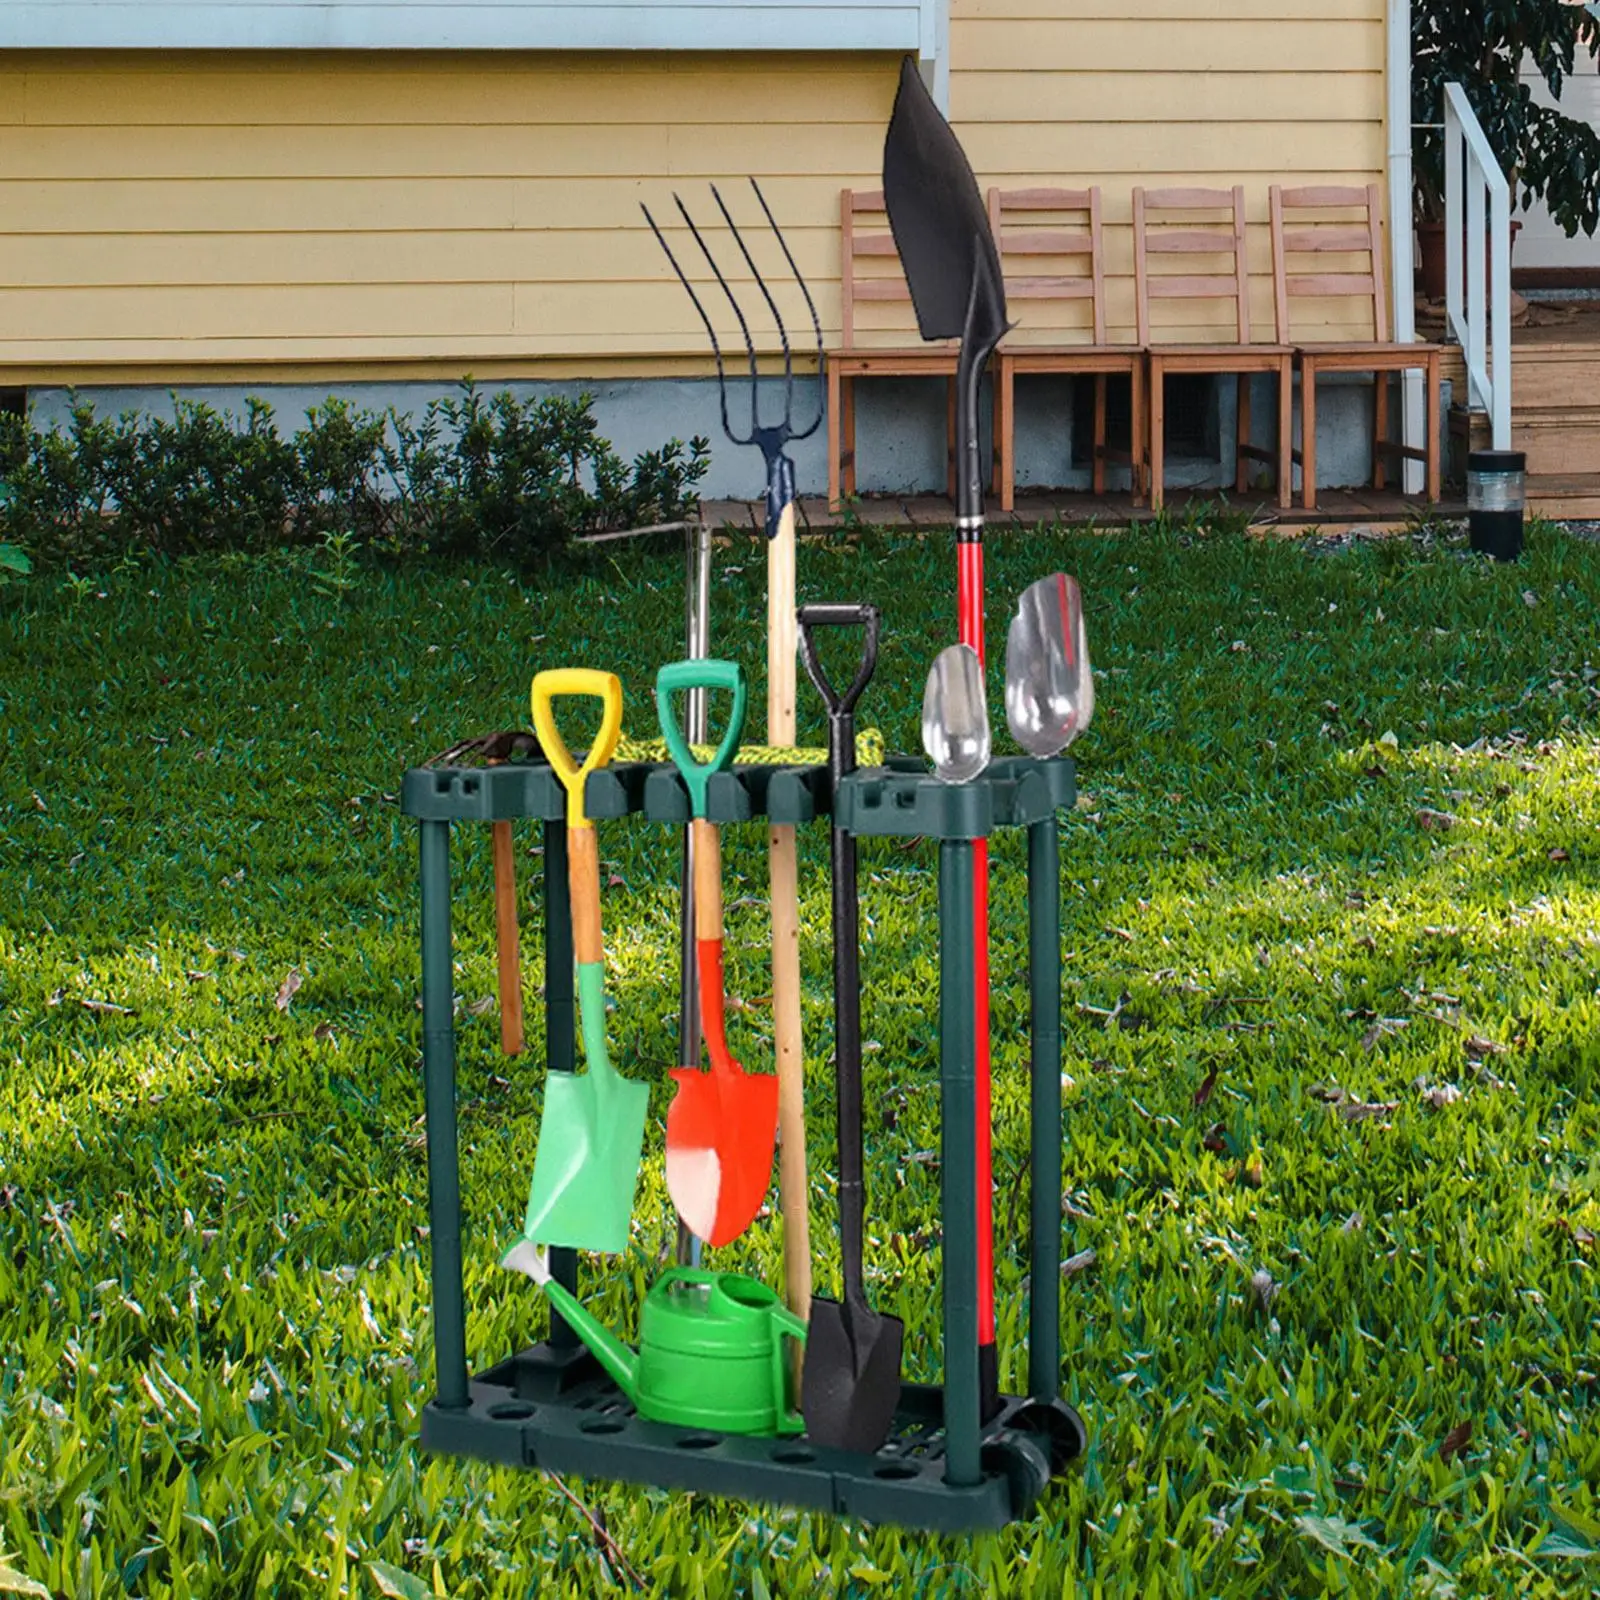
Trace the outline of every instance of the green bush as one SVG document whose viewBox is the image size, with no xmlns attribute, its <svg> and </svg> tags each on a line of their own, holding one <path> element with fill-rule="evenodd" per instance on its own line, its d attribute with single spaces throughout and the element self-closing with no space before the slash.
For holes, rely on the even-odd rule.
<svg viewBox="0 0 1600 1600">
<path fill-rule="evenodd" d="M 171 420 L 129 412 L 110 420 L 75 396 L 66 426 L 40 431 L 26 417 L 0 416 L 0 539 L 53 563 L 79 561 L 141 548 L 176 554 L 317 544 L 332 531 L 392 555 L 449 554 L 525 562 L 548 556 L 579 534 L 680 519 L 691 512 L 710 458 L 707 440 L 671 441 L 627 464 L 599 434 L 590 396 L 523 401 L 506 391 L 487 398 L 468 379 L 457 395 L 430 402 L 420 417 L 366 410 L 334 397 L 307 411 L 304 426 L 286 439 L 266 401 L 251 396 L 244 419 L 176 396 Z"/>
</svg>

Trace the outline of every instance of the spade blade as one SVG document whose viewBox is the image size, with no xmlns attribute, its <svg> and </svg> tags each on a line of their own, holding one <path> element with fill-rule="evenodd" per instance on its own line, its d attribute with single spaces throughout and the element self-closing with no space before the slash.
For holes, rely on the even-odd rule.
<svg viewBox="0 0 1600 1600">
<path fill-rule="evenodd" d="M 884 145 L 883 182 L 886 209 L 923 340 L 967 337 L 978 349 L 991 347 L 1006 329 L 1006 307 L 1002 273 L 983 198 L 971 167 L 952 129 L 933 101 L 911 56 L 903 60 L 900 82 Z"/>
<path fill-rule="evenodd" d="M 871 1454 L 880 1449 L 889 1435 L 901 1394 L 900 1374 L 904 1329 L 901 1319 L 872 1311 L 863 1300 L 843 1303 L 819 1298 L 812 1300 L 801 1383 L 802 1408 L 808 1439 L 820 1445 Z"/>
</svg>

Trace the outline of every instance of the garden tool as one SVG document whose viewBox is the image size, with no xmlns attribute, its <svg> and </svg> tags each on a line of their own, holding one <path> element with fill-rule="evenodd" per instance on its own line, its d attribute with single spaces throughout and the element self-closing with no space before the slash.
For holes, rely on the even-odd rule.
<svg viewBox="0 0 1600 1600">
<path fill-rule="evenodd" d="M 695 925 L 693 819 L 682 828 L 680 894 L 678 1067 L 698 1070 L 701 1051 Z M 702 519 L 689 526 L 686 536 L 686 656 L 693 661 L 706 658 L 709 653 L 711 542 L 709 525 Z M 683 732 L 691 747 L 706 740 L 706 692 L 693 690 L 685 698 Z M 702 1242 L 680 1216 L 675 1251 L 677 1265 L 700 1266 Z"/>
<path fill-rule="evenodd" d="M 774 320 L 783 355 L 783 408 L 780 422 L 762 425 L 757 351 L 736 296 L 680 198 L 673 196 L 679 212 L 731 306 L 746 347 L 750 386 L 750 424 L 747 434 L 736 433 L 729 420 L 727 379 L 718 338 L 708 314 L 646 207 L 645 217 L 704 325 L 715 355 L 723 430 L 731 443 L 758 445 L 766 463 L 766 529 L 768 540 L 768 667 L 767 740 L 773 746 L 793 745 L 796 689 L 794 610 L 795 485 L 787 443 L 814 434 L 822 419 L 823 340 L 814 301 L 760 189 L 752 178 L 751 186 L 810 314 L 817 346 L 816 415 L 805 429 L 794 428 L 794 372 L 788 333 L 778 306 L 715 185 L 712 196 Z M 797 850 L 793 826 L 769 827 L 769 867 L 773 936 L 773 1010 L 779 1100 L 780 1198 L 784 1237 L 786 1300 L 791 1311 L 804 1319 L 810 1305 L 810 1264 L 803 1097 L 804 1082 L 800 998 Z"/>
<path fill-rule="evenodd" d="M 512 825 L 507 819 L 492 824 L 492 845 L 497 946 L 498 989 L 502 1051 L 509 1056 L 520 1053 L 524 1043 L 520 950 Z M 486 765 L 497 766 L 509 759 L 542 758 L 536 737 L 519 729 L 464 740 L 424 764 L 429 766 L 455 763 L 468 754 L 482 755 Z"/>
<path fill-rule="evenodd" d="M 622 704 L 621 684 L 614 674 L 584 669 L 541 671 L 532 682 L 533 721 L 551 767 L 566 790 L 570 897 L 581 1029 L 588 1071 L 584 1074 L 560 1072 L 547 1074 L 539 1139 L 522 1238 L 503 1262 L 516 1267 L 520 1250 L 539 1244 L 615 1253 L 625 1250 L 641 1154 L 649 1086 L 623 1078 L 610 1063 L 605 1042 L 605 1003 L 598 844 L 594 825 L 585 814 L 584 791 L 589 774 L 609 761 L 620 732 Z M 602 700 L 602 722 L 581 765 L 574 761 L 555 723 L 552 702 L 557 696 L 592 696 Z"/>
<path fill-rule="evenodd" d="M 765 1284 L 745 1276 L 675 1266 L 664 1273 L 645 1295 L 639 1318 L 639 1348 L 636 1353 L 614 1336 L 552 1275 L 545 1251 L 529 1248 L 517 1265 L 544 1290 L 554 1309 L 571 1326 L 644 1419 L 731 1434 L 768 1436 L 799 1434 L 805 1424 L 792 1403 L 786 1349 L 804 1345 L 806 1328 Z"/>
<path fill-rule="evenodd" d="M 836 824 L 831 830 L 832 923 L 834 968 L 835 1054 L 842 1296 L 840 1300 L 812 1299 L 800 1398 L 809 1439 L 821 1445 L 868 1453 L 876 1452 L 887 1438 L 899 1401 L 904 1326 L 900 1319 L 879 1314 L 867 1303 L 863 1279 L 864 1207 L 863 1093 L 860 1024 L 859 922 L 855 837 Z M 799 647 L 808 675 L 825 702 L 828 717 L 830 782 L 834 792 L 854 766 L 854 709 L 875 668 L 881 614 L 871 605 L 808 605 L 798 611 Z M 862 659 L 853 679 L 843 693 L 837 692 L 821 664 L 814 635 L 820 627 L 862 627 Z"/>
<path fill-rule="evenodd" d="M 923 340 L 961 338 L 957 369 L 957 444 L 958 638 L 984 660 L 982 535 L 984 527 L 977 395 L 985 364 L 1008 327 L 1002 273 L 983 198 L 958 140 L 934 103 L 913 59 L 903 59 L 900 82 L 884 145 L 883 182 L 885 206 Z M 989 1025 L 987 840 L 973 843 L 974 893 L 978 1267 L 981 1406 L 986 1420 L 999 1410 L 998 1377 L 994 1341 L 993 1211 Z"/>
<path fill-rule="evenodd" d="M 667 1117 L 665 1167 L 669 1193 L 683 1221 L 709 1246 L 730 1243 L 752 1223 L 770 1188 L 778 1116 L 778 1081 L 774 1075 L 747 1074 L 728 1051 L 724 1018 L 722 894 L 718 829 L 707 817 L 707 790 L 711 775 L 727 766 L 738 743 L 745 714 L 746 686 L 742 670 L 734 661 L 685 661 L 660 668 L 655 693 L 661 727 L 689 795 L 694 838 L 696 934 L 700 1023 L 711 1061 L 710 1072 L 699 1071 L 698 1062 L 671 1072 L 678 1087 Z M 680 732 L 672 702 L 674 690 L 729 690 L 733 704 L 723 739 L 709 763 L 698 763 Z"/>
<path fill-rule="evenodd" d="M 941 651 L 931 667 L 925 687 L 921 723 L 923 746 L 941 782 L 970 782 L 982 774 L 990 760 L 991 742 L 982 669 L 975 652 L 968 645 L 956 644 Z"/>
<path fill-rule="evenodd" d="M 1094 699 L 1080 589 L 1075 578 L 1058 572 L 1031 585 L 1022 595 L 1007 637 L 1005 702 L 1008 724 L 1016 741 L 1031 754 L 1046 759 L 1061 753 L 1088 725 L 1093 713 Z"/>
</svg>

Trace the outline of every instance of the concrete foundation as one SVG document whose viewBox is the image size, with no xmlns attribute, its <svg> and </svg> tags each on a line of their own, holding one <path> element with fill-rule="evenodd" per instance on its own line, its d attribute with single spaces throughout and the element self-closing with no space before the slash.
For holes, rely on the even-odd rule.
<svg viewBox="0 0 1600 1600">
<path fill-rule="evenodd" d="M 675 438 L 705 435 L 712 444 L 712 466 L 701 488 L 706 499 L 755 498 L 763 487 L 760 453 L 731 445 L 722 433 L 715 380 L 648 379 L 594 382 L 518 382 L 482 385 L 489 393 L 507 388 L 522 398 L 591 393 L 601 432 L 626 460 Z M 945 490 L 946 390 L 943 380 L 883 379 L 857 384 L 858 486 L 863 493 L 941 493 Z M 1043 376 L 1017 380 L 1017 488 L 1089 488 L 1087 461 L 1073 462 L 1074 390 L 1072 379 Z M 1318 383 L 1318 482 L 1331 488 L 1369 481 L 1372 384 L 1358 375 L 1334 374 Z M 1231 486 L 1234 480 L 1234 384 L 1222 379 L 1212 386 L 1206 450 L 1168 457 L 1168 486 L 1175 489 Z M 255 393 L 273 406 L 281 432 L 293 433 L 308 409 L 329 397 L 329 385 L 195 385 L 181 390 L 184 398 L 242 415 L 246 395 Z M 417 413 L 447 388 L 428 382 L 366 382 L 337 385 L 331 391 L 362 408 Z M 104 415 L 130 411 L 171 416 L 172 395 L 152 387 L 95 387 L 77 391 Z M 792 447 L 801 494 L 824 495 L 827 485 L 825 427 Z M 1253 442 L 1272 445 L 1276 419 L 1275 380 L 1257 377 L 1252 394 Z M 70 413 L 70 395 L 65 389 L 40 388 L 28 395 L 37 426 L 60 425 Z M 802 425 L 816 415 L 817 383 L 796 380 L 795 411 Z M 730 386 L 730 420 L 741 430 L 749 423 L 749 387 Z M 781 383 L 763 385 L 764 421 L 777 420 L 783 399 Z M 987 463 L 991 447 L 987 386 L 983 403 L 982 445 Z M 1127 488 L 1127 469 L 1112 467 L 1107 486 L 1113 491 Z M 1270 478 L 1257 476 L 1263 491 Z"/>
</svg>

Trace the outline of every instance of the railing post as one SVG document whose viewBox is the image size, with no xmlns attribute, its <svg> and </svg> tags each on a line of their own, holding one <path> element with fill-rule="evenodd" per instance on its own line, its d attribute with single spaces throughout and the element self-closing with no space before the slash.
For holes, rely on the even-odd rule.
<svg viewBox="0 0 1600 1600">
<path fill-rule="evenodd" d="M 1493 445 L 1498 452 L 1511 449 L 1510 317 L 1511 306 L 1510 255 L 1511 251 L 1509 186 L 1503 185 L 1495 190 L 1492 197 L 1492 258 L 1493 272 L 1491 297 L 1492 331 L 1492 395 L 1491 418 Z"/>
<path fill-rule="evenodd" d="M 1463 333 L 1464 311 L 1462 300 L 1462 232 L 1460 224 L 1464 207 L 1463 134 L 1453 101 L 1447 90 L 1444 111 L 1445 177 L 1445 237 L 1447 318 L 1465 345 Z"/>
</svg>

